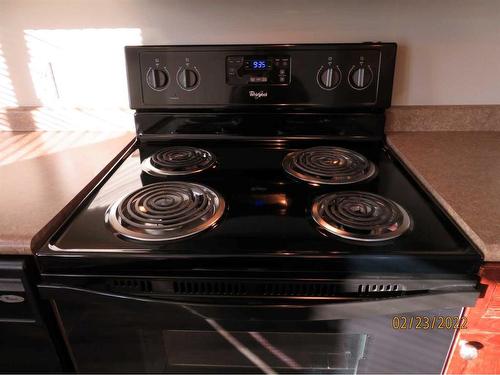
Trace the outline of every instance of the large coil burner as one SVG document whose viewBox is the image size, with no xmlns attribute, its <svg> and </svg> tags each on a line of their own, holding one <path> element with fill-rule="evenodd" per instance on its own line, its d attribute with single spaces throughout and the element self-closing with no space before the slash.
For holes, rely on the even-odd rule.
<svg viewBox="0 0 500 375">
<path fill-rule="evenodd" d="M 221 217 L 225 208 L 225 201 L 217 192 L 206 186 L 198 184 L 183 182 L 161 182 L 142 187 L 127 195 L 110 206 L 106 213 L 105 220 L 118 235 L 128 239 L 153 242 L 175 240 L 191 236 L 212 227 Z"/>
</svg>

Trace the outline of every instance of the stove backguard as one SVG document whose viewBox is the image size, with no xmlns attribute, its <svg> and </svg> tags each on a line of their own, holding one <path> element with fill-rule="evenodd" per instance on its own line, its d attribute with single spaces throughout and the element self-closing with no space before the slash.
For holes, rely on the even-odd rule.
<svg viewBox="0 0 500 375">
<path fill-rule="evenodd" d="M 253 45 L 187 46 L 152 46 L 126 47 L 127 70 L 131 108 L 138 110 L 151 109 L 214 109 L 218 111 L 260 107 L 276 110 L 313 111 L 352 109 L 367 111 L 382 111 L 390 106 L 396 51 L 396 43 L 359 43 L 355 44 Z"/>
</svg>

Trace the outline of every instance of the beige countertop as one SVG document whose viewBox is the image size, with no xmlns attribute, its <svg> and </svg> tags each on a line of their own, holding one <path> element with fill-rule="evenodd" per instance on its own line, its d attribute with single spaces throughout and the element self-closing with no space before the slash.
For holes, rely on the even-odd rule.
<svg viewBox="0 0 500 375">
<path fill-rule="evenodd" d="M 83 189 L 135 136 L 131 133 L 67 132 L 0 132 L 0 254 L 31 254 L 30 243 L 34 235 L 41 229 Z"/>
<path fill-rule="evenodd" d="M 486 261 L 500 261 L 500 132 L 448 132 L 400 132 L 388 134 L 387 141 L 390 146 L 408 167 L 414 173 L 482 252 Z"/>
</svg>

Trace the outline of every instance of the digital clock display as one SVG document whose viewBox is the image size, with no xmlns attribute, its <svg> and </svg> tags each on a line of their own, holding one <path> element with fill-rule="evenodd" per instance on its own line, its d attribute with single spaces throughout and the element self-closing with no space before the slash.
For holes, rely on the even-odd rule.
<svg viewBox="0 0 500 375">
<path fill-rule="evenodd" d="M 267 68 L 267 65 L 266 60 L 251 60 L 250 63 L 251 68 L 255 70 L 262 70 Z"/>
</svg>

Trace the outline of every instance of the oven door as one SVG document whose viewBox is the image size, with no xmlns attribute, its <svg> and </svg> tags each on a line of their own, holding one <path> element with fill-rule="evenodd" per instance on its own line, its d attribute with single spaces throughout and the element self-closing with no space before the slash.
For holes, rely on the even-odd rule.
<svg viewBox="0 0 500 375">
<path fill-rule="evenodd" d="M 97 290 L 46 284 L 40 286 L 41 295 L 50 299 L 59 319 L 70 347 L 77 372 L 132 372 L 277 373 L 286 372 L 311 373 L 441 373 L 456 327 L 450 324 L 460 317 L 463 306 L 472 304 L 478 294 L 474 291 L 450 292 L 337 303 L 330 300 L 324 303 L 309 303 L 307 298 L 299 304 L 283 304 L 262 305 L 218 303 L 187 302 L 104 292 Z M 435 320 L 433 328 L 423 323 Z"/>
</svg>

